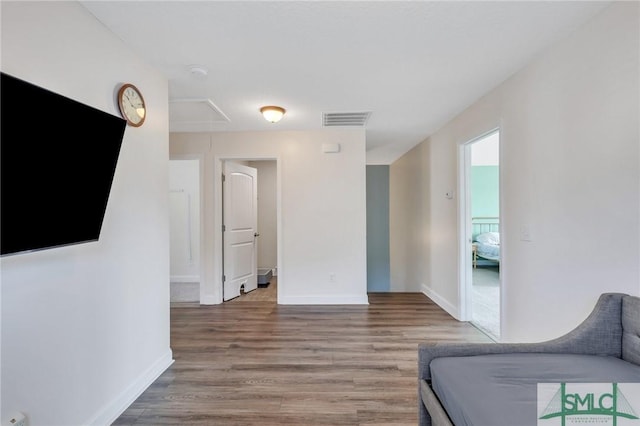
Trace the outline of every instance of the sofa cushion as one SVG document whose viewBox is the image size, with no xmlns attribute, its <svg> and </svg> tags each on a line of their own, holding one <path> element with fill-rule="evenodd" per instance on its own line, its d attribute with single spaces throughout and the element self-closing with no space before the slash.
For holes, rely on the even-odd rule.
<svg viewBox="0 0 640 426">
<path fill-rule="evenodd" d="M 622 326 L 623 330 L 622 343 L 622 358 L 627 361 L 640 365 L 640 298 L 631 296 L 624 296 L 622 300 Z"/>
<path fill-rule="evenodd" d="M 514 353 L 457 357 L 444 357 L 434 359 L 430 365 L 432 381 L 432 388 L 454 424 L 458 426 L 537 425 L 537 384 L 566 382 L 583 383 L 602 382 L 635 383 L 640 382 L 640 367 L 615 357 L 587 355 Z"/>
</svg>

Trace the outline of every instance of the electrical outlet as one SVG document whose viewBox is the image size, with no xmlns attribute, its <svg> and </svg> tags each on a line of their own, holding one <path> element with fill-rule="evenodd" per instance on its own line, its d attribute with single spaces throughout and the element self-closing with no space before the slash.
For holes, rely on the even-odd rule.
<svg viewBox="0 0 640 426">
<path fill-rule="evenodd" d="M 329 282 L 336 282 L 336 275 L 334 274 L 330 274 L 329 277 Z"/>
<path fill-rule="evenodd" d="M 9 418 L 2 422 L 2 426 L 27 426 L 27 422 L 26 418 L 23 413 L 18 412 L 16 413 L 15 413 Z"/>
</svg>

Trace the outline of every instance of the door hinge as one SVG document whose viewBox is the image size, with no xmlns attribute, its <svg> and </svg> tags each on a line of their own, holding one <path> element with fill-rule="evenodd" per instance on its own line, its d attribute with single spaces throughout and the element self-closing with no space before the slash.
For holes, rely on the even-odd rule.
<svg viewBox="0 0 640 426">
<path fill-rule="evenodd" d="M 222 277 L 222 282 L 224 283 L 226 281 L 226 277 L 224 274 Z"/>
<path fill-rule="evenodd" d="M 223 173 L 222 178 L 222 182 L 225 182 L 226 178 L 226 177 Z"/>
<path fill-rule="evenodd" d="M 226 231 L 226 227 L 223 223 L 222 227 L 222 231 L 225 232 Z"/>
</svg>

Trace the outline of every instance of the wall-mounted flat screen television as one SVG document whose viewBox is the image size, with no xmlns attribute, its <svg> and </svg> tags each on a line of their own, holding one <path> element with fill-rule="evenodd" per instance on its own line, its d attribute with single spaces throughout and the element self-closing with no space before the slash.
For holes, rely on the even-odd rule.
<svg viewBox="0 0 640 426">
<path fill-rule="evenodd" d="M 126 120 L 56 93 L 5 73 L 0 73 L 0 249 L 3 256 L 99 240 L 99 238 L 126 125 Z"/>
</svg>

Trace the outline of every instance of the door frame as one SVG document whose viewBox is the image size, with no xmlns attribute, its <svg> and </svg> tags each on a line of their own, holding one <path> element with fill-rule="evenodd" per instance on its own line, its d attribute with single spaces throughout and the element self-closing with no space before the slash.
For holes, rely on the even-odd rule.
<svg viewBox="0 0 640 426">
<path fill-rule="evenodd" d="M 504 222 L 502 169 L 503 165 L 503 140 L 501 126 L 497 126 L 470 139 L 458 144 L 458 234 L 459 238 L 458 247 L 458 263 L 459 267 L 458 278 L 460 317 L 460 321 L 472 321 L 472 270 L 471 241 L 472 237 L 470 177 L 471 167 L 471 146 L 475 143 L 496 132 L 500 132 L 499 143 L 499 209 L 500 213 L 499 232 L 501 237 L 500 270 L 499 278 L 500 296 L 499 306 L 500 312 L 500 337 L 504 337 L 504 288 L 503 284 L 504 254 L 503 236 Z"/>
<path fill-rule="evenodd" d="M 228 160 L 232 161 L 276 161 L 276 211 L 277 233 L 276 239 L 277 249 L 277 270 L 278 280 L 277 303 L 280 303 L 281 297 L 284 293 L 283 289 L 287 287 L 282 266 L 282 232 L 283 228 L 282 223 L 281 186 L 282 181 L 281 176 L 281 161 L 279 156 L 254 157 L 246 156 L 215 156 L 213 167 L 213 206 L 210 207 L 213 211 L 213 230 L 212 228 L 214 250 L 211 272 L 213 287 L 207 298 L 208 304 L 218 304 L 223 303 L 223 240 L 222 227 L 223 223 L 222 186 L 223 162 Z"/>
</svg>

